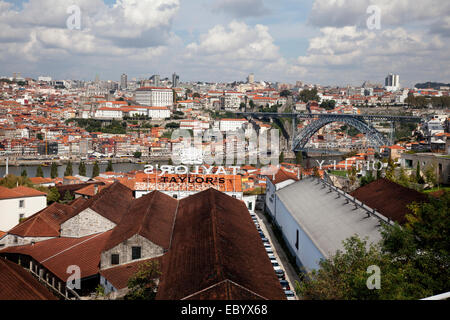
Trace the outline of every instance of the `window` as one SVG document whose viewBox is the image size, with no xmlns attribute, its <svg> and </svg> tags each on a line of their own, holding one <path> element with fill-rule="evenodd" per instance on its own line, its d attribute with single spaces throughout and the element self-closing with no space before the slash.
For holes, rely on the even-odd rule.
<svg viewBox="0 0 450 320">
<path fill-rule="evenodd" d="M 175 194 L 174 196 L 173 194 L 173 198 L 176 199 L 179 197 Z"/>
<path fill-rule="evenodd" d="M 118 265 L 120 263 L 119 260 L 119 254 L 112 254 L 111 257 L 111 265 Z"/>
<path fill-rule="evenodd" d="M 140 259 L 141 257 L 141 247 L 132 247 L 132 260 Z"/>
<path fill-rule="evenodd" d="M 25 206 L 25 200 L 19 200 L 19 208 L 24 208 Z"/>
<path fill-rule="evenodd" d="M 253 203 L 251 202 L 248 203 L 248 209 L 250 210 L 254 210 L 252 209 L 253 207 Z"/>
<path fill-rule="evenodd" d="M 298 251 L 299 247 L 299 232 L 297 229 L 296 234 L 296 241 L 295 246 Z"/>
</svg>

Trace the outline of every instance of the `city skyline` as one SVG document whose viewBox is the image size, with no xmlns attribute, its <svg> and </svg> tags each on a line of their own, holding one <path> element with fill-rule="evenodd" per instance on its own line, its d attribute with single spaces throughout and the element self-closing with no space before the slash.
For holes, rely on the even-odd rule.
<svg viewBox="0 0 450 320">
<path fill-rule="evenodd" d="M 449 82 L 450 69 L 441 66 L 449 65 L 448 48 L 449 29 L 446 20 L 450 11 L 450 5 L 433 0 L 424 1 L 419 4 L 408 1 L 392 3 L 384 1 L 343 1 L 338 4 L 330 0 L 269 2 L 264 0 L 217 0 L 207 4 L 201 1 L 167 0 L 148 0 L 136 2 L 130 0 L 62 1 L 9 1 L 1 0 L 0 24 L 5 32 L 0 34 L 0 60 L 2 65 L 0 75 L 8 76 L 16 72 L 36 78 L 42 75 L 48 75 L 55 79 L 91 80 L 99 73 L 100 78 L 118 81 L 122 73 L 128 74 L 129 79 L 147 77 L 153 74 L 160 74 L 170 78 L 174 71 L 181 76 L 182 81 L 228 82 L 245 80 L 249 73 L 255 73 L 255 81 L 290 82 L 301 81 L 312 84 L 333 85 L 358 85 L 367 80 L 382 83 L 387 73 L 401 74 L 403 87 L 412 87 L 415 83 L 427 81 Z M 380 10 L 380 28 L 370 29 L 367 22 L 371 15 L 368 11 L 369 5 L 376 5 Z M 69 30 L 67 23 L 74 11 L 67 10 L 72 4 L 80 8 L 80 29 Z M 426 68 L 421 66 L 426 60 Z"/>
</svg>

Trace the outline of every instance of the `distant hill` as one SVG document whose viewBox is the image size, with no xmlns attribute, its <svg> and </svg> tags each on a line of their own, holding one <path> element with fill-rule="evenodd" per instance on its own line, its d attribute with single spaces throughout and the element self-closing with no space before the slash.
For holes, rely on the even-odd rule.
<svg viewBox="0 0 450 320">
<path fill-rule="evenodd" d="M 450 87 L 450 84 L 441 83 L 433 82 L 428 82 L 424 83 L 419 83 L 415 85 L 416 88 L 421 89 L 430 89 L 428 88 L 439 90 L 441 86 L 442 87 Z"/>
</svg>

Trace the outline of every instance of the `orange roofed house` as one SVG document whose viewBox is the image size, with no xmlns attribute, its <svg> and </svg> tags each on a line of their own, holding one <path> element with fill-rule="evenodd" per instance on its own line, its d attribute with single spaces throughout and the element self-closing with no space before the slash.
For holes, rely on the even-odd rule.
<svg viewBox="0 0 450 320">
<path fill-rule="evenodd" d="M 20 219 L 26 218 L 43 209 L 47 206 L 47 194 L 37 190 L 22 186 L 12 189 L 0 186 L 0 229 L 5 231 L 10 229 L 19 223 Z"/>
</svg>

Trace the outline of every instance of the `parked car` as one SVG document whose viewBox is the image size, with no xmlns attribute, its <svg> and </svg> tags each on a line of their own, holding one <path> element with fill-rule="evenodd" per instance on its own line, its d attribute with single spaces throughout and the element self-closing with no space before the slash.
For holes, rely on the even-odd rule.
<svg viewBox="0 0 450 320">
<path fill-rule="evenodd" d="M 268 254 L 270 260 L 276 260 L 276 258 L 274 254 Z"/>
<path fill-rule="evenodd" d="M 263 244 L 265 248 L 272 248 L 272 246 L 270 244 L 266 243 Z"/>
<path fill-rule="evenodd" d="M 295 295 L 295 293 L 293 291 L 289 290 L 285 290 L 285 294 L 288 300 L 296 300 Z"/>
<path fill-rule="evenodd" d="M 265 238 L 262 238 L 262 242 L 265 244 L 269 244 L 270 242 L 267 238 L 263 237 Z"/>
<path fill-rule="evenodd" d="M 281 270 L 282 272 L 282 269 L 280 265 L 279 266 L 278 262 L 274 261 L 276 262 L 272 261 L 272 265 L 275 271 L 279 271 Z"/>
<path fill-rule="evenodd" d="M 272 248 L 268 248 L 266 247 L 265 249 L 268 254 L 273 254 L 273 249 Z"/>
<path fill-rule="evenodd" d="M 278 278 L 282 280 L 285 280 L 285 274 L 283 270 L 275 270 L 275 272 Z"/>
<path fill-rule="evenodd" d="M 290 287 L 288 281 L 284 280 L 280 280 L 280 284 L 285 291 L 290 290 Z"/>
</svg>

